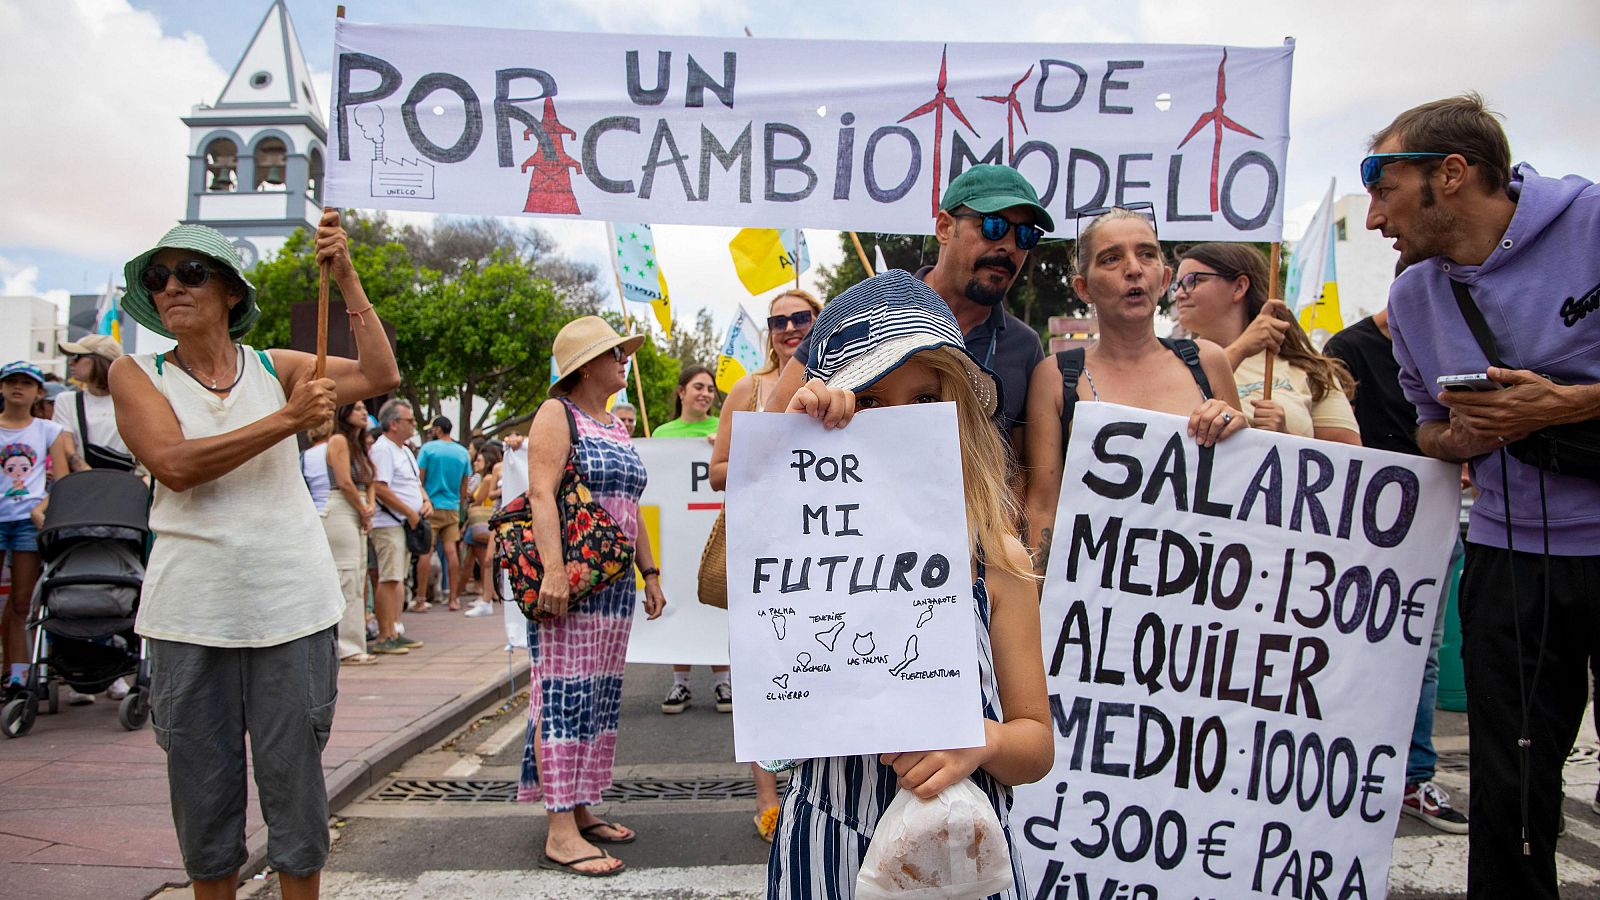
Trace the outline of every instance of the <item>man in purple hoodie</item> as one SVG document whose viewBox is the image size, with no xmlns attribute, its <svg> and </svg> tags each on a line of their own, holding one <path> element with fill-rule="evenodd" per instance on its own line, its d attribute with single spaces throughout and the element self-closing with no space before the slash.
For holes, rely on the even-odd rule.
<svg viewBox="0 0 1600 900">
<path fill-rule="evenodd" d="M 1548 425 L 1600 418 L 1600 186 L 1577 176 L 1542 178 L 1527 164 L 1511 167 L 1508 142 L 1497 119 L 1474 94 L 1416 106 L 1374 136 L 1360 171 L 1371 198 L 1366 226 L 1392 239 L 1408 267 L 1390 289 L 1389 322 L 1405 395 L 1418 410 L 1417 444 L 1425 455 L 1468 464 L 1479 496 L 1472 509 L 1460 595 L 1471 754 L 1468 898 L 1557 898 L 1554 852 L 1562 797 L 1561 771 L 1585 710 L 1589 664 L 1600 648 L 1600 481 L 1543 471 L 1518 460 L 1502 449 Z M 1495 352 L 1508 367 L 1491 366 L 1459 308 L 1453 283 L 1464 286 L 1492 332 Z M 1488 391 L 1441 391 L 1436 378 L 1484 372 L 1494 384 Z"/>
</svg>

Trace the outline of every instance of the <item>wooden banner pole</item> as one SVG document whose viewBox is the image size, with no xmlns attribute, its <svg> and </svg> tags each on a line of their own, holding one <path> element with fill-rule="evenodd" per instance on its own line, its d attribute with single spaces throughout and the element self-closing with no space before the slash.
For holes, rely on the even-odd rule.
<svg viewBox="0 0 1600 900">
<path fill-rule="evenodd" d="M 1267 295 L 1269 299 L 1277 297 L 1280 293 L 1279 272 L 1281 257 L 1281 242 L 1273 242 L 1271 248 L 1268 287 Z M 1266 352 L 1264 378 L 1262 392 L 1262 399 L 1271 400 L 1272 396 L 1274 361 L 1276 354 L 1270 351 Z"/>
<path fill-rule="evenodd" d="M 863 247 L 856 232 L 848 232 L 860 261 L 868 277 L 872 277 L 876 274 L 873 267 L 864 251 Z"/>
<path fill-rule="evenodd" d="M 331 265 L 328 261 L 319 262 L 318 285 L 318 310 L 316 351 L 313 374 L 313 380 L 325 377 L 326 368 L 330 295 Z M 336 7 L 336 18 L 345 18 L 345 7 L 341 5 Z M 323 207 L 323 213 L 331 212 L 331 207 Z"/>
</svg>

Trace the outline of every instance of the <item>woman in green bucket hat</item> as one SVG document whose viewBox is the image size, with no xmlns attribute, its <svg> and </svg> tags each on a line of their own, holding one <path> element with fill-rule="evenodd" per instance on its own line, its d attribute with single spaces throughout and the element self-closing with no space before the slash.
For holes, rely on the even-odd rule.
<svg viewBox="0 0 1600 900">
<path fill-rule="evenodd" d="M 337 211 L 324 210 L 314 248 L 348 307 L 359 359 L 328 358 L 325 378 L 313 378 L 314 356 L 285 349 L 260 350 L 238 343 L 259 316 L 255 292 L 227 238 L 210 227 L 182 224 L 127 264 L 123 308 L 140 324 L 177 342 L 168 353 L 123 356 L 108 373 L 119 433 L 155 479 L 150 525 L 155 535 L 135 627 L 149 641 L 151 714 L 158 743 L 166 751 L 173 815 L 185 864 L 198 896 L 231 896 L 246 858 L 246 735 L 248 731 L 263 814 L 269 830 L 268 861 L 280 874 L 284 898 L 315 897 L 328 851 L 327 806 L 321 763 L 334 711 L 338 665 L 336 629 L 345 605 L 333 556 L 300 470 L 295 435 L 330 419 L 335 406 L 387 393 L 400 383 L 396 362 L 378 317 L 355 274 Z"/>
</svg>

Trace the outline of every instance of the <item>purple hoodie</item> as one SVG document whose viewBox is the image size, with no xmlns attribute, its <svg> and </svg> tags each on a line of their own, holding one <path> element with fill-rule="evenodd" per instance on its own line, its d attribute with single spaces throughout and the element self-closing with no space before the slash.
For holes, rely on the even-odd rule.
<svg viewBox="0 0 1600 900">
<path fill-rule="evenodd" d="M 1394 281 L 1388 301 L 1389 319 L 1405 397 L 1417 407 L 1419 423 L 1448 420 L 1448 409 L 1436 401 L 1438 376 L 1486 371 L 1488 363 L 1457 308 L 1449 280 L 1464 282 L 1495 336 L 1497 349 L 1506 364 L 1572 383 L 1600 383 L 1600 308 L 1578 315 L 1600 292 L 1600 186 L 1573 174 L 1561 179 L 1542 177 L 1525 163 L 1515 167 L 1509 191 L 1518 206 L 1500 244 L 1480 266 L 1460 265 L 1440 256 L 1411 266 Z M 1545 473 L 1550 549 L 1556 556 L 1600 555 L 1600 481 Z M 1473 543 L 1506 548 L 1505 503 L 1498 451 L 1471 460 L 1472 479 L 1481 494 L 1472 507 L 1468 537 Z M 1506 455 L 1515 550 L 1539 553 L 1543 545 L 1538 470 Z"/>
</svg>

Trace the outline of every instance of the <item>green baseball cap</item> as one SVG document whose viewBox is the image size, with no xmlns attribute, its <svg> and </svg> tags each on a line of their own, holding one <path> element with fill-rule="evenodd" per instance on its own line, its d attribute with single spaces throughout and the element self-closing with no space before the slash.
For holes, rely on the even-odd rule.
<svg viewBox="0 0 1600 900">
<path fill-rule="evenodd" d="M 149 290 L 143 285 L 140 275 L 155 254 L 162 249 L 183 249 L 202 254 L 231 271 L 246 287 L 245 297 L 231 308 L 229 319 L 229 336 L 236 339 L 248 332 L 260 316 L 255 287 L 245 276 L 237 250 L 220 231 L 203 225 L 186 224 L 174 227 L 163 236 L 156 246 L 129 261 L 124 268 L 125 292 L 121 300 L 122 309 L 143 326 L 161 335 L 171 338 L 175 337 L 163 324 Z"/>
<path fill-rule="evenodd" d="M 1039 202 L 1036 191 L 1026 178 L 1009 166 L 990 164 L 979 164 L 967 169 L 950 182 L 940 203 L 940 210 L 951 210 L 963 205 L 981 213 L 991 213 L 1017 206 L 1029 207 L 1035 212 L 1035 224 L 1047 232 L 1054 230 L 1053 218 Z"/>
</svg>

